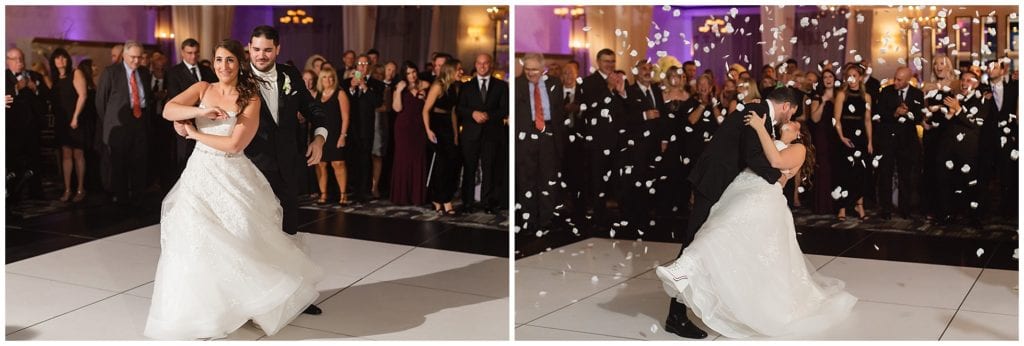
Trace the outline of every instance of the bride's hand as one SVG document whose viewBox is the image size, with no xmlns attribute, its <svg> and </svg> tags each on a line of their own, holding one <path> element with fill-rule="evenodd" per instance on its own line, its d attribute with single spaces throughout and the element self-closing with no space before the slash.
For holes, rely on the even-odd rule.
<svg viewBox="0 0 1024 346">
<path fill-rule="evenodd" d="M 212 107 L 210 108 L 200 108 L 200 111 L 197 117 L 204 117 L 208 118 L 212 120 L 222 120 L 228 118 L 227 112 L 219 107 Z"/>
<path fill-rule="evenodd" d="M 766 117 L 760 116 L 754 111 L 750 111 L 745 117 L 744 121 L 746 125 L 753 127 L 756 131 L 765 131 L 764 125 L 765 123 Z"/>
<path fill-rule="evenodd" d="M 186 133 L 186 139 L 198 140 L 196 136 L 198 132 L 194 125 L 189 122 L 188 122 L 181 124 L 184 129 Z"/>
</svg>

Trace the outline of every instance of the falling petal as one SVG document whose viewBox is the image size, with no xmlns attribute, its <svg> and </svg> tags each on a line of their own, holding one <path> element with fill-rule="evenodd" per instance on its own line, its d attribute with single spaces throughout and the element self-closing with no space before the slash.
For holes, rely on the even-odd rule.
<svg viewBox="0 0 1024 346">
<path fill-rule="evenodd" d="M 979 258 L 984 254 L 984 250 L 983 248 L 979 248 L 976 253 Z"/>
</svg>

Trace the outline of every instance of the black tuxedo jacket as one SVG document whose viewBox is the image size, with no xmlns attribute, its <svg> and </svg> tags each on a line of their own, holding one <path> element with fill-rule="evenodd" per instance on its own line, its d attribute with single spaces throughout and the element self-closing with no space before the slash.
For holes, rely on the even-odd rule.
<svg viewBox="0 0 1024 346">
<path fill-rule="evenodd" d="M 748 168 L 766 180 L 770 184 L 776 183 L 781 175 L 780 170 L 773 168 L 767 159 L 754 129 L 744 124 L 744 118 L 751 110 L 762 116 L 768 117 L 768 106 L 764 103 L 749 104 L 741 111 L 736 111 L 727 115 L 700 157 L 688 178 L 693 185 L 694 189 L 713 202 L 717 202 L 726 188 L 743 169 Z M 768 132 L 774 136 L 770 117 L 764 121 Z"/>
<path fill-rule="evenodd" d="M 305 141 L 305 138 L 298 138 L 298 120 L 295 114 L 300 111 L 313 127 L 326 127 L 326 117 L 319 102 L 313 98 L 305 87 L 300 73 L 292 66 L 277 63 L 278 118 L 280 122 L 275 122 L 266 101 L 261 92 L 260 122 L 256 135 L 244 151 L 246 155 L 265 175 L 277 171 L 284 180 L 293 181 L 297 168 L 305 166 L 299 159 L 296 149 L 300 140 Z M 285 92 L 285 75 L 290 79 L 289 93 Z"/>
<path fill-rule="evenodd" d="M 517 139 L 520 133 L 525 133 L 526 141 L 530 141 L 529 137 L 534 134 L 541 134 L 536 128 L 530 101 L 533 96 L 530 91 L 528 78 L 521 76 L 516 78 L 516 117 L 515 122 Z M 550 105 L 551 118 L 545 132 L 549 132 L 557 138 L 564 138 L 567 134 L 567 128 L 565 124 L 566 116 L 564 110 L 564 96 L 561 91 L 561 81 L 556 78 L 548 78 L 545 82 Z M 556 140 L 556 149 L 560 154 L 563 150 L 564 140 Z"/>
<path fill-rule="evenodd" d="M 373 78 L 366 79 L 367 90 L 365 92 L 357 90 L 355 93 L 349 92 L 353 78 L 348 78 L 343 81 L 341 85 L 341 90 L 348 93 L 347 95 L 350 101 L 350 121 L 348 139 L 359 139 L 372 141 L 374 137 L 374 133 L 376 110 L 384 103 L 384 94 L 386 86 L 383 82 Z"/>
<path fill-rule="evenodd" d="M 581 91 L 577 98 L 586 109 L 582 113 L 584 136 L 592 136 L 592 140 L 588 143 L 595 149 L 600 150 L 617 148 L 621 138 L 619 130 L 624 128 L 621 120 L 627 117 L 625 99 L 608 88 L 606 79 L 596 72 L 583 79 L 583 84 L 579 87 Z M 604 109 L 608 109 L 608 116 L 603 118 L 602 114 Z"/>
<path fill-rule="evenodd" d="M 133 115 L 132 110 L 130 88 L 128 84 L 128 76 L 122 63 L 117 63 L 106 68 L 101 75 L 100 81 L 97 87 L 95 104 L 96 103 L 98 118 L 97 125 L 100 132 L 97 140 L 104 145 L 109 145 L 111 133 L 123 127 L 133 127 L 132 131 L 139 130 L 145 130 L 148 117 L 154 116 L 156 106 L 154 94 L 151 89 L 152 81 L 152 76 L 146 67 L 140 67 L 136 70 L 141 82 L 140 88 L 144 94 L 145 104 L 141 119 L 136 119 Z M 145 131 L 139 131 L 136 135 L 145 136 Z"/>
<path fill-rule="evenodd" d="M 879 118 L 876 122 L 873 137 L 875 150 L 887 150 L 891 148 L 897 148 L 913 144 L 912 140 L 916 142 L 917 137 L 916 124 L 924 122 L 924 108 L 923 91 L 913 86 L 908 86 L 907 95 L 901 100 L 899 96 L 899 92 L 892 84 L 881 90 L 877 104 L 877 110 Z M 903 122 L 899 121 L 899 116 L 895 115 L 895 110 L 902 103 L 906 103 L 909 109 L 909 114 L 905 117 Z"/>
<path fill-rule="evenodd" d="M 490 76 L 488 83 L 486 101 L 481 95 L 478 77 L 475 77 L 468 82 L 462 84 L 456 112 L 462 123 L 462 138 L 469 140 L 480 140 L 482 136 L 486 138 L 498 139 L 503 128 L 503 120 L 508 117 L 508 83 Z M 488 114 L 489 120 L 482 124 L 478 124 L 472 117 L 473 111 L 480 111 Z"/>
<path fill-rule="evenodd" d="M 43 76 L 34 71 L 25 71 L 28 75 L 29 80 L 37 84 L 35 93 L 27 86 L 19 90 L 15 90 L 17 83 L 17 76 L 14 75 L 11 70 L 7 69 L 5 75 L 6 95 L 14 95 L 14 101 L 9 109 L 5 109 L 8 115 L 6 121 L 8 134 L 27 129 L 37 124 L 41 117 L 48 112 L 48 103 L 50 91 L 43 80 Z"/>
<path fill-rule="evenodd" d="M 659 140 L 664 137 L 664 132 L 668 130 L 664 125 L 663 121 L 667 114 L 663 114 L 657 119 L 645 120 L 643 112 L 649 110 L 660 110 L 664 109 L 664 101 L 661 88 L 658 84 L 651 84 L 650 91 L 653 95 L 654 100 L 644 94 L 638 84 L 635 83 L 626 87 L 627 95 L 625 117 L 621 119 L 629 137 L 639 141 L 650 141 Z M 644 138 L 643 133 L 649 131 L 649 135 Z"/>
<path fill-rule="evenodd" d="M 168 100 L 176 96 L 194 84 L 198 82 L 193 74 L 186 67 L 185 63 L 181 62 L 167 70 L 165 74 L 165 81 Z M 213 70 L 200 64 L 198 67 L 204 82 L 215 83 L 218 79 Z"/>
</svg>

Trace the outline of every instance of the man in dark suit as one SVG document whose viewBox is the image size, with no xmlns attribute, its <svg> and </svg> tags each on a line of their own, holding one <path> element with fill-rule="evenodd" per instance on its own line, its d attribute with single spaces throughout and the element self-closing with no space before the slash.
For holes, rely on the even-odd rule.
<svg viewBox="0 0 1024 346">
<path fill-rule="evenodd" d="M 580 217 L 585 208 L 581 202 L 581 197 L 587 196 L 586 177 L 589 173 L 587 160 L 584 154 L 585 152 L 583 130 L 584 126 L 580 111 L 582 88 L 582 78 L 580 78 L 579 63 L 574 60 L 566 63 L 562 68 L 562 92 L 565 106 L 564 111 L 568 120 L 567 128 L 568 134 L 564 139 L 565 149 L 561 160 L 564 162 L 563 179 L 567 186 L 566 191 L 566 202 L 572 213 L 572 217 Z"/>
<path fill-rule="evenodd" d="M 15 187 L 29 185 L 31 194 L 37 194 L 42 199 L 42 190 L 39 172 L 39 142 L 42 117 L 47 113 L 50 90 L 39 73 L 25 69 L 24 54 L 19 48 L 11 48 L 6 53 L 6 95 L 7 99 L 6 110 L 6 165 L 8 173 L 13 173 L 16 180 Z M 7 202 L 9 206 L 16 201 L 20 194 L 16 188 L 8 191 L 9 196 L 13 198 Z"/>
<path fill-rule="evenodd" d="M 523 75 L 516 79 L 516 132 L 516 196 L 522 207 L 519 218 L 530 225 L 524 229 L 526 236 L 534 234 L 534 230 L 541 231 L 550 229 L 557 204 L 562 202 L 561 185 L 548 183 L 554 181 L 559 181 L 558 173 L 561 169 L 561 154 L 563 150 L 563 137 L 567 136 L 563 106 L 564 99 L 560 89 L 561 82 L 556 78 L 543 78 L 544 60 L 543 55 L 530 53 L 523 57 Z"/>
<path fill-rule="evenodd" d="M 611 176 L 618 171 L 612 172 L 615 152 L 618 148 L 619 139 L 618 124 L 612 121 L 622 117 L 622 104 L 626 96 L 625 90 L 613 90 L 607 79 L 615 73 L 616 56 L 613 50 L 605 48 L 599 51 L 596 55 L 598 70 L 584 79 L 579 96 L 583 122 L 582 126 L 589 167 L 587 175 L 587 193 L 584 199 L 588 214 L 593 218 L 592 223 L 598 230 L 608 226 L 606 202 L 612 192 Z"/>
<path fill-rule="evenodd" d="M 168 70 L 165 76 L 168 101 L 201 80 L 212 84 L 218 81 L 216 74 L 209 68 L 198 64 L 200 43 L 191 37 L 182 42 L 180 49 L 181 62 Z M 176 153 L 177 161 L 176 170 L 177 174 L 174 174 L 174 182 L 180 176 L 195 146 L 195 141 L 177 135 L 176 140 Z"/>
<path fill-rule="evenodd" d="M 360 55 L 355 62 L 355 71 L 352 78 L 346 79 L 341 83 L 341 90 L 347 91 L 350 102 L 350 119 L 349 132 L 346 138 L 346 152 L 347 170 L 350 176 L 349 183 L 351 187 L 352 200 L 356 202 L 366 202 L 373 198 L 371 194 L 372 180 L 372 147 L 375 134 L 376 110 L 384 103 L 384 90 L 386 86 L 381 81 L 371 77 L 369 69 L 370 59 L 365 55 Z"/>
<path fill-rule="evenodd" d="M 1018 136 L 1019 130 L 1017 117 L 1010 114 L 1019 115 L 1018 103 L 1019 81 L 1010 78 L 1007 66 L 1009 58 L 987 62 L 989 92 L 984 97 L 989 100 L 989 117 L 982 126 L 979 159 L 982 189 L 986 192 L 990 182 L 998 181 L 998 193 L 983 194 L 990 197 L 981 205 L 1005 218 L 1016 219 L 1018 215 L 1018 164 L 1014 152 L 1018 147 Z M 991 207 L 991 200 L 998 195 L 1000 201 L 998 211 Z"/>
<path fill-rule="evenodd" d="M 908 217 L 912 209 L 917 203 L 916 192 L 922 152 L 921 144 L 917 134 L 916 125 L 924 119 L 924 110 L 923 92 L 909 83 L 912 77 L 910 69 L 906 67 L 899 67 L 895 73 L 892 84 L 882 89 L 877 103 L 879 118 L 877 119 L 873 136 L 875 156 L 878 162 L 878 201 L 883 219 L 889 219 L 894 209 L 892 198 L 894 180 L 898 187 L 898 212 L 903 217 Z"/>
<path fill-rule="evenodd" d="M 744 124 L 744 118 L 750 111 L 771 120 L 764 123 L 770 134 L 775 137 L 774 125 L 788 122 L 802 101 L 799 92 L 792 88 L 785 87 L 776 89 L 770 93 L 764 103 L 751 104 L 728 115 L 717 130 L 713 138 L 701 155 L 689 177 L 694 193 L 694 204 L 680 253 L 691 243 L 696 233 L 707 219 L 712 205 L 716 203 L 726 188 L 742 170 L 748 168 L 763 178 L 768 185 L 779 181 L 784 187 L 786 180 L 796 172 L 783 172 L 772 167 L 765 156 L 755 131 Z M 665 330 L 687 338 L 704 338 L 708 335 L 687 320 L 685 305 L 672 298 L 669 315 L 666 321 Z"/>
<path fill-rule="evenodd" d="M 302 159 L 296 153 L 297 141 L 306 140 L 297 136 L 298 118 L 294 115 L 300 112 L 314 127 L 315 135 L 307 150 L 305 164 L 310 167 L 320 161 L 324 142 L 328 134 L 326 128 L 326 116 L 318 101 L 313 98 L 303 84 L 300 72 L 295 67 L 275 63 L 280 50 L 279 33 L 275 28 L 268 26 L 259 26 L 253 29 L 249 45 L 249 51 L 253 72 L 268 83 L 262 83 L 260 87 L 261 105 L 259 130 L 245 151 L 246 155 L 266 177 L 277 197 L 281 202 L 284 212 L 282 227 L 284 232 L 294 235 L 298 230 L 297 182 L 298 170 L 302 168 Z M 323 311 L 311 304 L 303 313 L 317 315 Z"/>
<path fill-rule="evenodd" d="M 479 54 L 475 60 L 476 75 L 467 83 L 462 83 L 456 111 L 463 125 L 460 139 L 464 160 L 462 183 L 462 195 L 463 207 L 469 213 L 479 208 L 493 214 L 501 201 L 497 200 L 497 189 L 506 188 L 496 185 L 498 175 L 506 172 L 496 172 L 499 142 L 501 138 L 502 124 L 508 116 L 508 83 L 492 76 L 492 57 L 487 54 Z M 478 168 L 482 176 L 480 200 L 476 200 L 474 195 L 476 176 Z"/>
<path fill-rule="evenodd" d="M 144 190 L 146 174 L 147 129 L 148 117 L 154 116 L 153 111 L 155 103 L 150 85 L 152 77 L 148 70 L 140 66 L 143 50 L 142 45 L 133 41 L 129 41 L 124 44 L 123 62 L 112 65 L 103 71 L 96 91 L 96 105 L 98 113 L 99 149 L 101 155 L 104 186 L 113 194 L 114 202 L 122 204 L 136 201 Z"/>
<path fill-rule="evenodd" d="M 955 95 L 946 96 L 943 101 L 944 107 L 942 113 L 934 114 L 931 119 L 939 123 L 939 127 L 946 128 L 940 133 L 936 144 L 937 160 L 940 166 L 936 175 L 939 192 L 938 213 L 941 217 L 940 222 L 947 223 L 957 222 L 955 215 L 966 216 L 968 225 L 980 228 L 979 209 L 981 201 L 978 194 L 978 160 L 981 126 L 988 120 L 990 107 L 979 88 L 980 84 L 979 77 L 972 71 L 963 71 L 960 76 L 960 88 Z"/>
<path fill-rule="evenodd" d="M 626 112 L 621 119 L 625 132 L 626 142 L 623 161 L 625 168 L 620 182 L 623 194 L 619 204 L 630 225 L 640 230 L 649 225 L 654 198 L 654 194 L 650 192 L 660 176 L 653 168 L 661 151 L 661 134 L 664 130 L 659 128 L 661 123 L 660 110 L 665 106 L 660 86 L 653 83 L 653 68 L 649 60 L 643 58 L 634 65 L 635 82 L 626 88 Z"/>
</svg>

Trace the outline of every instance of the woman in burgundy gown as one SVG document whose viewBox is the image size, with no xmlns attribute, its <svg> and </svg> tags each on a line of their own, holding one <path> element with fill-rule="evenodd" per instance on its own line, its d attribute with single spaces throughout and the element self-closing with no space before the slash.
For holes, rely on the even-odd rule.
<svg viewBox="0 0 1024 346">
<path fill-rule="evenodd" d="M 395 86 L 392 108 L 398 113 L 394 125 L 394 154 L 392 170 L 390 200 L 397 205 L 423 205 L 426 201 L 426 148 L 427 142 L 423 135 L 425 131 L 422 118 L 422 111 L 429 83 L 418 80 L 417 66 L 413 62 L 406 61 L 403 67 L 405 78 Z"/>
<path fill-rule="evenodd" d="M 821 77 L 812 94 L 811 115 L 810 119 L 807 123 L 816 152 L 816 159 L 817 165 L 812 181 L 812 211 L 816 214 L 831 214 L 835 212 L 831 192 L 834 187 L 832 168 L 833 154 L 832 143 L 837 143 L 838 139 L 834 127 L 832 113 L 834 109 L 833 103 L 835 88 L 837 80 L 834 72 L 826 66 L 822 71 Z"/>
</svg>

